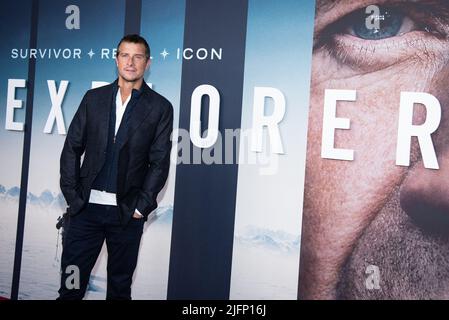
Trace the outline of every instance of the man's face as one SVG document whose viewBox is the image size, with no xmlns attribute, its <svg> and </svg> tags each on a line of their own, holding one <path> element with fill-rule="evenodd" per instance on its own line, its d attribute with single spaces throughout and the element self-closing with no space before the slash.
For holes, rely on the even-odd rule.
<svg viewBox="0 0 449 320">
<path fill-rule="evenodd" d="M 117 69 L 118 69 L 119 77 L 120 78 L 128 82 L 134 82 L 139 80 L 144 77 L 145 70 L 149 67 L 150 63 L 150 59 L 146 57 L 145 50 L 145 46 L 139 43 L 123 42 L 119 46 L 116 59 Z"/>
<path fill-rule="evenodd" d="M 408 1 L 380 0 L 376 3 L 369 1 L 336 1 L 318 0 L 317 5 L 313 60 L 311 106 L 309 118 L 307 161 L 299 292 L 300 298 L 308 299 L 361 298 L 449 298 L 449 113 L 447 109 L 449 105 L 449 5 L 447 1 Z M 405 91 L 430 93 L 439 100 L 442 110 L 441 124 L 432 137 L 440 168 L 439 170 L 424 169 L 421 159 L 421 153 L 417 140 L 413 137 L 409 167 L 397 166 L 395 162 L 399 115 L 400 93 Z M 354 161 L 323 159 L 320 154 L 322 134 L 324 95 L 325 89 L 348 89 L 357 91 L 356 102 L 338 102 L 337 117 L 351 119 L 351 130 L 335 130 L 335 148 L 354 149 Z M 375 32 L 365 26 L 365 8 L 373 3 L 381 8 L 380 28 Z M 380 289 L 369 290 L 366 285 L 368 265 L 378 266 L 380 274 Z M 426 120 L 426 109 L 421 105 L 415 105 L 413 124 L 418 125 Z"/>
</svg>

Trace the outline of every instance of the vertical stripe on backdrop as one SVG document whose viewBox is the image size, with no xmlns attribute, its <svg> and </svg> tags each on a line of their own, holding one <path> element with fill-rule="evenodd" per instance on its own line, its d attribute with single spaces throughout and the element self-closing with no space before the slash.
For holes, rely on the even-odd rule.
<svg viewBox="0 0 449 320">
<path fill-rule="evenodd" d="M 206 164 L 202 160 L 200 164 L 178 164 L 177 169 L 168 289 L 168 299 L 228 299 L 229 295 L 236 195 L 238 166 L 235 162 L 231 164 Z M 217 89 L 220 95 L 219 130 L 223 137 L 225 129 L 240 129 L 241 119 L 247 12 L 248 1 L 235 0 L 229 1 L 191 0 L 186 3 L 184 50 L 186 54 L 183 61 L 180 116 L 179 128 L 189 130 L 190 125 L 191 95 L 198 86 L 205 84 L 213 86 Z M 204 49 L 210 53 L 212 49 L 222 50 L 222 57 L 213 59 L 211 55 L 204 59 Z M 202 117 L 207 119 L 209 99 L 202 97 Z M 190 144 L 192 154 L 205 151 Z M 224 153 L 221 159 L 224 163 Z M 203 130 L 206 125 L 203 121 Z"/>
<path fill-rule="evenodd" d="M 34 87 L 36 60 L 30 58 L 28 65 L 27 93 L 26 104 L 26 113 L 25 117 L 23 150 L 21 184 L 20 188 L 18 217 L 14 266 L 11 294 L 11 300 L 17 300 L 18 296 L 22 258 L 23 239 L 24 234 L 25 218 L 28 184 L 28 179 L 30 155 L 32 121 L 33 107 Z M 39 0 L 34 0 L 32 3 L 29 48 L 37 48 L 37 35 Z"/>
</svg>

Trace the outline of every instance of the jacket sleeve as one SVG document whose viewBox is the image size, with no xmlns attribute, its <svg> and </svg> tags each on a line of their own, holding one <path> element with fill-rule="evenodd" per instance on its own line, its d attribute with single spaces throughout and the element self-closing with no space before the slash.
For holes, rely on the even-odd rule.
<svg viewBox="0 0 449 320">
<path fill-rule="evenodd" d="M 146 217 L 155 209 L 157 208 L 157 196 L 158 194 L 164 186 L 168 175 L 170 165 L 171 141 L 170 137 L 173 129 L 173 108 L 171 104 L 168 104 L 163 113 L 157 127 L 154 139 L 151 145 L 149 153 L 149 167 L 139 194 L 136 207 L 137 210 Z"/>
<path fill-rule="evenodd" d="M 69 206 L 75 201 L 78 200 L 81 193 L 80 188 L 81 188 L 79 179 L 80 167 L 80 159 L 85 149 L 86 143 L 87 109 L 87 92 L 82 100 L 80 105 L 69 127 L 61 155 L 60 160 L 60 188 Z"/>
</svg>

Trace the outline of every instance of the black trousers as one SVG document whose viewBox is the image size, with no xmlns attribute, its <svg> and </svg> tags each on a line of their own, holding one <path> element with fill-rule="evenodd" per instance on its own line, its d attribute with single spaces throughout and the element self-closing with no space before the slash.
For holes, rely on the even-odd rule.
<svg viewBox="0 0 449 320">
<path fill-rule="evenodd" d="M 104 240 L 106 241 L 108 255 L 107 268 L 107 290 L 106 299 L 131 299 L 131 291 L 132 277 L 136 267 L 141 236 L 143 231 L 144 219 L 131 219 L 127 226 L 123 227 L 120 223 L 118 210 L 116 206 L 90 204 L 78 214 L 70 217 L 65 225 L 65 230 L 61 264 L 61 282 L 58 300 L 79 300 L 84 297 L 89 281 L 90 274 L 100 253 Z M 79 287 L 76 281 L 79 273 Z"/>
</svg>

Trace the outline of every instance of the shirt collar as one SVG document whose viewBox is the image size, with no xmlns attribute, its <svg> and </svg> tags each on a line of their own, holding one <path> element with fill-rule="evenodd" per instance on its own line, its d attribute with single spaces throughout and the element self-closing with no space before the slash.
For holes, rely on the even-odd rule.
<svg viewBox="0 0 449 320">
<path fill-rule="evenodd" d="M 141 85 L 140 88 L 136 89 L 132 88 L 131 98 L 139 98 L 142 93 L 143 93 L 144 87 L 145 86 L 147 85 L 145 81 L 146 80 L 143 80 Z M 118 89 L 119 91 L 118 79 L 116 79 L 113 84 L 114 90 L 115 93 L 117 94 Z"/>
</svg>

